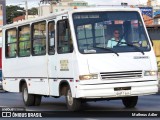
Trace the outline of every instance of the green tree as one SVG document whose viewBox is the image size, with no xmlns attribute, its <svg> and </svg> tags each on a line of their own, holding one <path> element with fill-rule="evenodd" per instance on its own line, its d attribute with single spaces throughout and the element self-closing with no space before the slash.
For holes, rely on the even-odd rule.
<svg viewBox="0 0 160 120">
<path fill-rule="evenodd" d="M 7 24 L 9 24 L 13 23 L 13 18 L 20 16 L 22 16 L 24 13 L 16 10 L 24 10 L 24 8 L 19 6 L 9 5 L 11 6 L 6 6 L 6 14 Z"/>
<path fill-rule="evenodd" d="M 30 15 L 38 15 L 38 9 L 34 7 L 30 9 L 29 8 L 28 13 Z"/>
<path fill-rule="evenodd" d="M 24 8 L 19 6 L 15 6 L 11 5 L 12 6 L 6 6 L 6 12 L 7 24 L 9 24 L 13 23 L 13 18 L 20 16 L 25 15 L 25 9 Z M 33 7 L 34 8 L 28 9 L 28 15 L 38 15 L 38 9 Z M 17 11 L 20 10 L 22 11 Z"/>
</svg>

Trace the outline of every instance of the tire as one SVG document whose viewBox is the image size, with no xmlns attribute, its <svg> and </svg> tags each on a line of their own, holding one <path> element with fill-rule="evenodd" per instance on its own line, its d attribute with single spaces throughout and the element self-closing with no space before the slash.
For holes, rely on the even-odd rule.
<svg viewBox="0 0 160 120">
<path fill-rule="evenodd" d="M 34 95 L 34 100 L 35 98 L 34 103 L 34 105 L 37 106 L 39 106 L 41 103 L 42 96 L 40 95 Z"/>
<path fill-rule="evenodd" d="M 137 104 L 138 100 L 138 96 L 135 96 L 131 97 L 126 97 L 122 98 L 122 101 L 125 107 L 128 108 L 134 108 Z"/>
<path fill-rule="evenodd" d="M 32 94 L 28 94 L 28 91 L 27 84 L 23 84 L 22 89 L 22 95 L 24 103 L 26 106 L 33 106 L 34 104 L 34 95 Z"/>
<path fill-rule="evenodd" d="M 72 95 L 70 88 L 68 86 L 66 93 L 66 101 L 67 107 L 69 111 L 76 111 L 80 110 L 81 102 L 81 100 L 76 98 L 73 98 Z"/>
</svg>

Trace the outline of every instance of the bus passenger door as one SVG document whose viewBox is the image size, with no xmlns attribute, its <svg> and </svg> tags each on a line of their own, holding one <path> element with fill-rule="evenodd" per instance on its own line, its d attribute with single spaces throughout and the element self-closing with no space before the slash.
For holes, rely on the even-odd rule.
<svg viewBox="0 0 160 120">
<path fill-rule="evenodd" d="M 56 43 L 57 47 L 57 58 L 56 56 L 57 63 L 57 78 L 59 82 L 57 83 L 60 83 L 62 81 L 67 81 L 70 86 L 72 92 L 74 92 L 74 90 L 72 89 L 74 85 L 72 84 L 74 84 L 74 80 L 73 77 L 74 79 L 73 73 L 74 75 L 73 67 L 76 67 L 74 66 L 74 62 L 75 62 L 73 58 L 76 58 L 74 57 L 73 46 L 73 42 L 71 37 L 71 33 L 68 19 L 65 19 L 57 21 L 57 45 Z"/>
<path fill-rule="evenodd" d="M 49 87 L 49 94 L 53 96 L 58 96 L 57 85 L 57 69 L 56 64 L 57 62 L 56 57 L 57 55 L 55 49 L 55 45 L 56 41 L 55 40 L 56 36 L 55 38 L 56 33 L 55 28 L 55 21 L 49 21 L 48 24 L 48 71 Z"/>
<path fill-rule="evenodd" d="M 54 26 L 56 25 L 52 22 L 49 23 L 49 59 L 48 65 L 49 79 L 50 91 L 50 95 L 55 96 L 59 96 L 59 83 L 63 80 L 70 81 L 73 77 L 73 46 L 69 24 L 67 19 L 63 19 L 65 20 L 59 20 L 57 23 L 56 28 L 56 33 L 57 37 L 55 37 L 55 30 L 51 30 L 53 29 L 53 24 Z M 55 43 L 55 38 L 57 38 L 56 41 Z M 74 84 L 74 82 L 70 83 L 73 84 Z M 71 86 L 73 86 L 72 84 Z"/>
</svg>

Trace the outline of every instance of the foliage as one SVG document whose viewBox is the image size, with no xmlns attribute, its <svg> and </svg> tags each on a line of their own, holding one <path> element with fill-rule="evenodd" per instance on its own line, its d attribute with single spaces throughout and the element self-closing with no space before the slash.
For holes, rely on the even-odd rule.
<svg viewBox="0 0 160 120">
<path fill-rule="evenodd" d="M 13 23 L 13 18 L 20 16 L 25 15 L 25 9 L 23 7 L 11 5 L 10 6 L 6 6 L 6 14 L 7 24 L 9 24 Z M 38 9 L 36 8 L 30 8 L 32 9 L 28 9 L 28 15 L 37 15 L 38 13 Z M 20 10 L 22 11 L 17 11 Z"/>
<path fill-rule="evenodd" d="M 38 15 L 38 9 L 34 7 L 30 9 L 29 8 L 28 13 L 30 15 Z"/>
<path fill-rule="evenodd" d="M 7 24 L 13 23 L 13 18 L 20 16 L 22 16 L 24 13 L 16 10 L 24 10 L 24 8 L 22 7 L 10 5 L 11 6 L 6 6 L 6 14 Z"/>
</svg>

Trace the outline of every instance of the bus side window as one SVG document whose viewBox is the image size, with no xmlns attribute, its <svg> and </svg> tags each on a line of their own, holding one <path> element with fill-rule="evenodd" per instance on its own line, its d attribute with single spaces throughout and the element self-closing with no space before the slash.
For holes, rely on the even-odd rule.
<svg viewBox="0 0 160 120">
<path fill-rule="evenodd" d="M 19 32 L 18 36 L 19 34 L 18 41 L 18 45 L 19 49 L 18 54 L 21 58 L 22 57 L 30 56 L 31 43 L 30 38 L 30 25 L 25 25 L 27 26 L 22 26 L 18 28 L 18 34 Z"/>
<path fill-rule="evenodd" d="M 48 23 L 48 52 L 51 56 L 52 55 L 55 53 L 55 23 L 56 22 L 52 21 Z"/>
<path fill-rule="evenodd" d="M 43 22 L 34 23 L 32 27 L 32 34 L 33 32 L 32 41 L 32 54 L 35 55 L 45 55 L 46 53 L 46 21 L 41 21 Z"/>
<path fill-rule="evenodd" d="M 58 26 L 57 24 L 58 36 L 57 35 L 58 40 L 57 38 L 58 43 L 57 47 L 58 47 L 57 49 L 59 50 L 57 50 L 59 54 L 68 53 L 72 53 L 73 51 L 73 44 L 72 42 L 70 29 L 69 25 L 68 20 L 62 20 L 57 22 Z"/>
<path fill-rule="evenodd" d="M 6 31 L 6 53 L 5 54 L 7 58 L 15 58 L 17 54 L 17 29 L 15 28 L 11 29 Z"/>
</svg>

